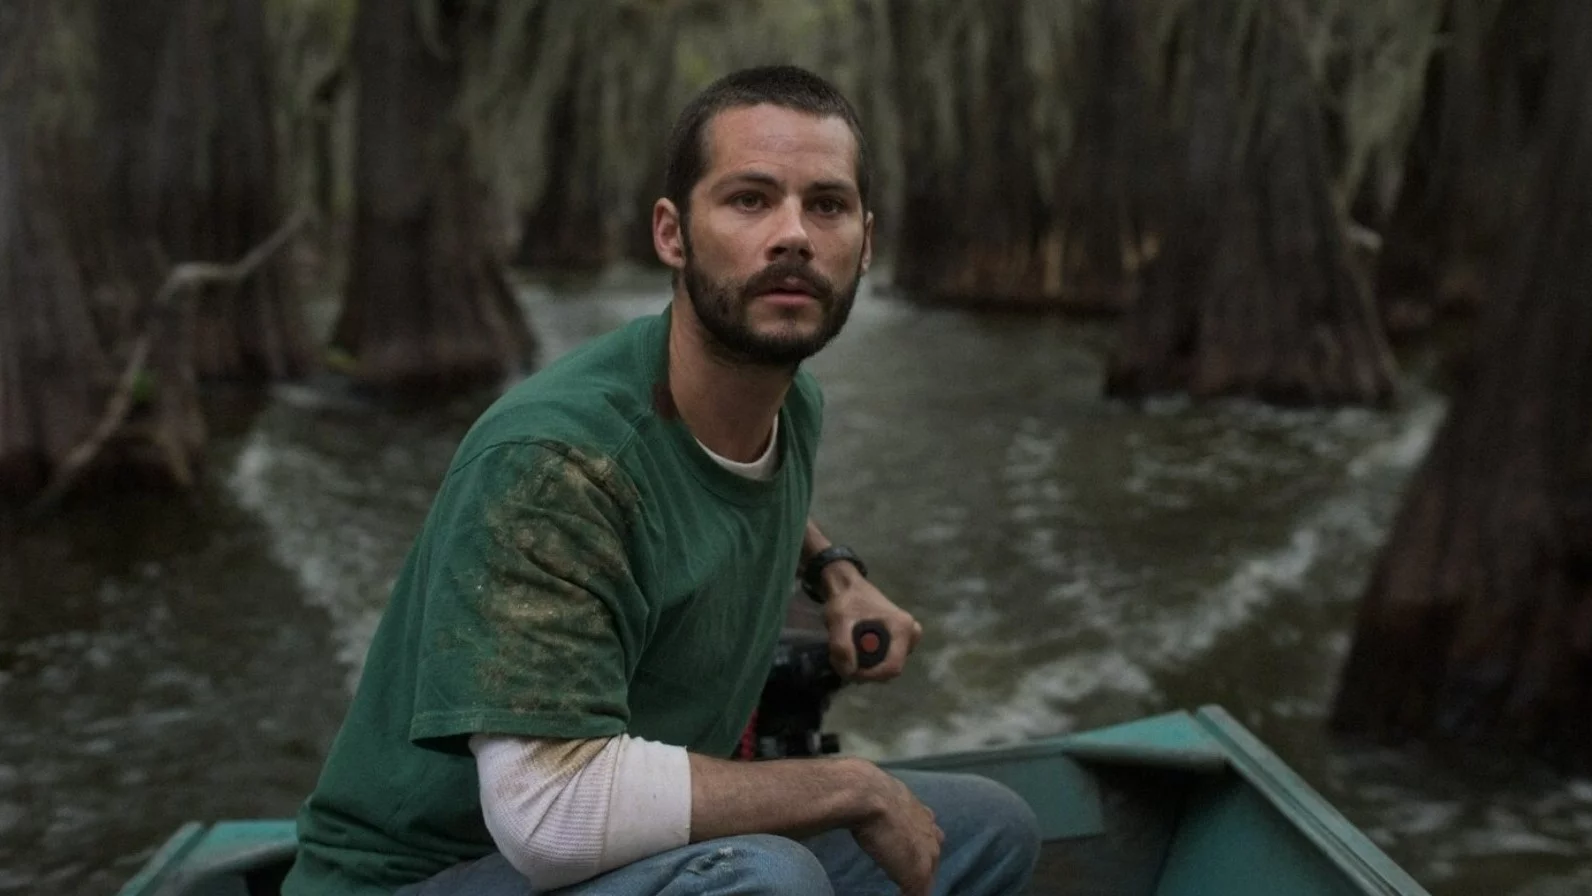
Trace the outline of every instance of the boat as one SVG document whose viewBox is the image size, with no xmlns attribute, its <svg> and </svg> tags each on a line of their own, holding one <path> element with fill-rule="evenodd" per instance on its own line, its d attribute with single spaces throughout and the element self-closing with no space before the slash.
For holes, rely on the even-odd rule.
<svg viewBox="0 0 1592 896">
<path fill-rule="evenodd" d="M 972 772 L 1002 781 L 1024 797 L 1038 815 L 1045 843 L 1030 892 L 1044 896 L 1278 896 L 1424 896 L 1427 892 L 1226 710 L 1214 705 L 1162 714 L 1099 729 L 976 750 L 938 754 L 882 763 L 886 767 Z M 119 892 L 124 896 L 274 896 L 293 858 L 296 828 L 290 819 L 190 822 L 180 827 Z"/>
</svg>

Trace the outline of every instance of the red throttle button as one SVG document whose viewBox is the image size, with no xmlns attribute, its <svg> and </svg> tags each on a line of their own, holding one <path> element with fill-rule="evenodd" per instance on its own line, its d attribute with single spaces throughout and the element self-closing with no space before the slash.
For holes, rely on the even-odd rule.
<svg viewBox="0 0 1592 896">
<path fill-rule="evenodd" d="M 854 624 L 852 636 L 853 644 L 857 652 L 857 665 L 859 669 L 866 669 L 878 665 L 887 658 L 891 642 L 890 633 L 883 623 L 877 620 L 865 620 Z"/>
</svg>

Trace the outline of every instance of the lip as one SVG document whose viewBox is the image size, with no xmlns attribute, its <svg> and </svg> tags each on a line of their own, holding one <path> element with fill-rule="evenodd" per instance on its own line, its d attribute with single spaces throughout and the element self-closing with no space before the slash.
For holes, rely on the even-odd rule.
<svg viewBox="0 0 1592 896">
<path fill-rule="evenodd" d="M 795 307 L 817 302 L 816 297 L 804 291 L 779 289 L 762 293 L 758 297 L 778 306 Z"/>
</svg>

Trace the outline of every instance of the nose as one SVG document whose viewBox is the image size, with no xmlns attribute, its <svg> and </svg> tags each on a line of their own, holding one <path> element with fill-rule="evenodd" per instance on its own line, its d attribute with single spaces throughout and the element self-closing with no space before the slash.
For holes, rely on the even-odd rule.
<svg viewBox="0 0 1592 896">
<path fill-rule="evenodd" d="M 806 229 L 805 210 L 799 197 L 792 197 L 779 205 L 774 216 L 774 233 L 769 245 L 768 253 L 770 262 L 795 257 L 804 263 L 813 259 L 813 249 L 810 237 Z"/>
</svg>

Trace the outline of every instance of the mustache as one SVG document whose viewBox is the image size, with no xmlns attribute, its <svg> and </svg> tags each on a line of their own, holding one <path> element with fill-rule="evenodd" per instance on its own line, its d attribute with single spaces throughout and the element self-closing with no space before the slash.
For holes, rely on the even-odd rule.
<svg viewBox="0 0 1592 896">
<path fill-rule="evenodd" d="M 803 261 L 775 261 L 747 280 L 742 289 L 742 294 L 748 297 L 783 288 L 786 280 L 794 280 L 800 282 L 807 292 L 827 305 L 834 295 L 834 287 L 831 281 L 814 270 Z"/>
</svg>

